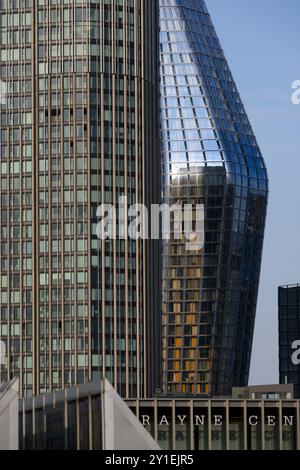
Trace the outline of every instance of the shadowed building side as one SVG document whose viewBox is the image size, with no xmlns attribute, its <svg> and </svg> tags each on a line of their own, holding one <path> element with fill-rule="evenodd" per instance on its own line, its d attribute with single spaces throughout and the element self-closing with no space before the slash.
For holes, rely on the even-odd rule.
<svg viewBox="0 0 300 470">
<path fill-rule="evenodd" d="M 280 382 L 282 384 L 290 383 L 294 384 L 295 394 L 295 398 L 300 398 L 300 284 L 279 287 L 278 292 L 279 324 L 279 360 Z"/>
</svg>

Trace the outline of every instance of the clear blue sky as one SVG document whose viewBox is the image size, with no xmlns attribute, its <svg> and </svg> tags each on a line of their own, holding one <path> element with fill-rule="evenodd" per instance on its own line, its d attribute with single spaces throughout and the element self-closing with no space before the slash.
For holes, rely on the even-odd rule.
<svg viewBox="0 0 300 470">
<path fill-rule="evenodd" d="M 267 165 L 270 179 L 270 196 L 260 289 L 250 381 L 253 384 L 263 384 L 278 383 L 278 332 L 277 309 L 277 289 L 278 285 L 300 282 L 300 106 L 293 105 L 291 101 L 291 85 L 294 80 L 300 80 L 300 0 L 205 0 L 210 13 L 256 135 Z"/>
</svg>

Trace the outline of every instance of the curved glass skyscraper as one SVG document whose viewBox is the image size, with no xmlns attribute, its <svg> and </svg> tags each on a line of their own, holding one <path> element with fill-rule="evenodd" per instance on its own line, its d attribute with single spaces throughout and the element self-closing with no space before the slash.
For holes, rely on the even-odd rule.
<svg viewBox="0 0 300 470">
<path fill-rule="evenodd" d="M 205 245 L 201 251 L 187 251 L 184 241 L 172 240 L 164 242 L 163 273 L 163 388 L 164 393 L 210 395 L 230 394 L 232 386 L 245 386 L 248 381 L 261 261 L 268 194 L 267 173 L 263 159 L 204 2 L 200 0 L 160 0 L 161 103 L 164 203 L 205 204 Z"/>
</svg>

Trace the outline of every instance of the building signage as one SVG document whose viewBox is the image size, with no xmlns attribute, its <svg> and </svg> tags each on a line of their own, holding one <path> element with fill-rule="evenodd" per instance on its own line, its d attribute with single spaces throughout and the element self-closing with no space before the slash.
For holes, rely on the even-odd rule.
<svg viewBox="0 0 300 470">
<path fill-rule="evenodd" d="M 211 424 L 216 427 L 225 425 L 225 417 L 222 415 L 213 415 Z M 194 426 L 205 426 L 207 420 L 207 416 L 203 415 L 194 415 Z M 276 426 L 278 421 L 277 417 L 273 415 L 265 415 L 265 426 Z M 282 425 L 287 426 L 294 426 L 295 417 L 288 415 L 282 415 Z M 158 420 L 158 426 L 170 426 L 172 422 L 171 418 L 166 415 L 162 415 Z M 189 424 L 189 420 L 187 415 L 176 415 L 176 424 L 183 426 Z M 260 417 L 254 414 L 248 417 L 248 424 L 253 427 L 258 425 L 260 422 Z M 148 415 L 141 415 L 140 419 L 144 427 L 145 426 L 151 426 L 151 417 Z"/>
</svg>

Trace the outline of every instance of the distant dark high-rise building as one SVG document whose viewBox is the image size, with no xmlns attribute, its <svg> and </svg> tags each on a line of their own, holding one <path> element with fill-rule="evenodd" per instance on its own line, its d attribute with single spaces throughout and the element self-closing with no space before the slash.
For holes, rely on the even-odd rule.
<svg viewBox="0 0 300 470">
<path fill-rule="evenodd" d="M 294 392 L 296 398 L 300 398 L 300 284 L 279 287 L 278 303 L 279 307 L 279 357 L 280 383 L 283 384 L 287 383 L 294 384 Z"/>
<path fill-rule="evenodd" d="M 104 374 L 123 397 L 149 396 L 156 387 L 155 381 L 159 376 L 158 348 L 160 327 L 155 322 L 160 320 L 159 272 L 160 249 L 157 242 L 125 239 L 99 241 L 96 236 L 97 208 L 102 202 L 117 205 L 119 196 L 127 196 L 129 205 L 160 203 L 160 191 L 158 40 L 158 0 L 75 0 L 1 0 L 0 5 L 0 78 L 7 86 L 7 99 L 5 104 L 1 94 L 1 173 L 0 184 L 1 250 L 0 254 L 1 288 L 0 337 L 5 342 L 8 359 L 7 370 L 2 369 L 0 380 L 19 375 L 22 396 L 30 396 L 86 382 Z"/>
<path fill-rule="evenodd" d="M 197 252 L 187 251 L 184 239 L 165 241 L 163 252 L 163 392 L 173 394 L 211 395 L 230 394 L 233 386 L 246 386 L 248 381 L 261 263 L 268 194 L 268 177 L 263 159 L 206 7 L 203 0 L 160 0 L 161 104 L 163 183 L 164 202 L 205 204 L 205 247 Z"/>
</svg>

